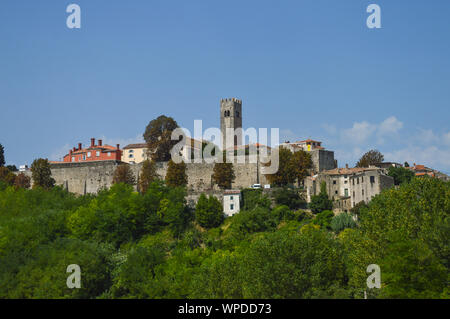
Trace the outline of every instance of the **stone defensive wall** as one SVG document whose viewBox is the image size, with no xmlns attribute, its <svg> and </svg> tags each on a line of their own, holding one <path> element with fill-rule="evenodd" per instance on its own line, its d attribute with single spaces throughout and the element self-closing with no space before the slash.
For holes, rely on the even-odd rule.
<svg viewBox="0 0 450 319">
<path fill-rule="evenodd" d="M 97 193 L 100 189 L 111 187 L 114 173 L 117 166 L 124 163 L 120 161 L 98 161 L 70 163 L 51 163 L 52 176 L 55 180 L 57 185 L 60 185 L 70 192 L 82 195 L 90 193 Z M 245 156 L 245 161 L 242 156 L 233 164 L 236 177 L 232 186 L 233 189 L 247 188 L 254 184 L 269 184 L 266 178 L 262 173 L 262 164 L 253 156 Z M 186 163 L 187 168 L 186 173 L 188 177 L 188 193 L 194 198 L 202 192 L 212 192 L 217 193 L 220 189 L 213 183 L 212 179 L 214 164 L 202 163 Z M 323 150 L 312 150 L 311 154 L 314 166 L 313 170 L 317 172 L 324 170 L 335 168 L 334 152 Z M 161 179 L 165 178 L 167 170 L 167 162 L 160 162 L 156 164 L 157 166 L 157 173 Z M 137 181 L 141 171 L 142 163 L 138 164 L 129 164 Z M 31 177 L 31 172 L 28 171 L 24 173 Z"/>
<path fill-rule="evenodd" d="M 81 195 L 92 193 L 96 193 L 103 188 L 109 188 L 112 184 L 114 172 L 118 165 L 126 163 L 118 161 L 100 161 L 96 162 L 66 163 L 55 163 L 51 164 L 51 168 L 52 176 L 55 180 L 56 184 L 61 186 L 70 192 Z M 212 177 L 214 164 L 202 163 L 187 163 L 186 173 L 188 177 L 188 192 L 194 201 L 202 192 L 210 193 L 217 196 L 219 189 L 212 181 Z M 261 174 L 261 163 L 249 163 L 247 159 L 247 163 L 234 163 L 234 169 L 236 178 L 232 186 L 234 189 L 245 188 L 257 183 L 264 185 L 268 183 L 264 175 Z M 157 167 L 157 173 L 161 179 L 164 179 L 167 171 L 167 162 L 156 163 Z M 128 164 L 133 172 L 137 181 L 143 164 Z M 31 171 L 23 172 L 31 178 Z"/>
</svg>

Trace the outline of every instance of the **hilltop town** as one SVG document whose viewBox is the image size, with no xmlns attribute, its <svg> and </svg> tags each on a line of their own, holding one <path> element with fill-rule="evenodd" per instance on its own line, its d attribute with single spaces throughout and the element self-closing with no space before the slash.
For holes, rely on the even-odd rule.
<svg viewBox="0 0 450 319">
<path fill-rule="evenodd" d="M 306 201 L 310 203 L 312 197 L 320 193 L 322 184 L 325 184 L 328 196 L 333 202 L 334 213 L 348 212 L 360 202 L 369 203 L 372 198 L 384 190 L 394 186 L 394 178 L 387 173 L 390 167 L 403 167 L 403 164 L 387 162 L 373 163 L 367 167 L 349 167 L 347 163 L 340 169 L 333 150 L 327 150 L 321 141 L 307 139 L 295 142 L 286 141 L 277 146 L 285 148 L 294 153 L 300 151 L 306 152 L 311 156 L 312 166 L 304 180 L 295 185 Z M 130 166 L 137 182 L 144 161 L 150 159 L 147 142 L 125 145 L 122 149 L 119 144 L 113 146 L 104 144 L 101 139 L 92 138 L 86 147 L 81 143 L 69 150 L 61 162 L 51 162 L 51 172 L 56 184 L 62 186 L 70 192 L 82 195 L 97 192 L 102 189 L 112 187 L 114 173 L 118 166 L 125 163 Z M 231 215 L 239 211 L 240 190 L 247 188 L 263 188 L 266 192 L 273 188 L 264 173 L 264 165 L 258 160 L 252 161 L 247 159 L 233 164 L 235 176 L 231 189 L 227 190 L 220 189 L 212 180 L 214 164 L 208 163 L 190 163 L 192 158 L 202 153 L 202 142 L 186 136 L 185 143 L 179 153 L 187 163 L 186 168 L 188 197 L 194 205 L 201 193 L 209 193 L 220 199 L 224 204 L 224 210 L 227 215 Z M 220 128 L 223 139 L 226 135 L 227 128 L 242 132 L 242 101 L 234 98 L 220 100 Z M 425 166 L 416 164 L 406 168 L 418 176 L 430 176 L 448 180 L 448 176 Z M 233 142 L 233 150 L 244 150 L 250 147 L 272 149 L 268 146 L 259 144 L 251 145 L 242 145 L 243 136 L 237 132 Z M 163 178 L 167 173 L 167 162 L 157 162 L 157 175 Z M 31 177 L 31 172 L 23 167 L 22 172 Z M 229 205 L 230 197 L 235 200 Z M 226 145 L 224 139 L 222 145 Z"/>
</svg>

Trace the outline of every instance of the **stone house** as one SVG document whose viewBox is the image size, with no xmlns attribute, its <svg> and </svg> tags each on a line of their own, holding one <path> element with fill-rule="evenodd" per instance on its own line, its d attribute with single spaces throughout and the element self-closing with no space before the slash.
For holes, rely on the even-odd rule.
<svg viewBox="0 0 450 319">
<path fill-rule="evenodd" d="M 394 179 L 386 174 L 386 170 L 378 167 L 360 168 L 347 168 L 338 168 L 321 172 L 315 176 L 310 176 L 305 179 L 306 199 L 308 203 L 311 201 L 311 196 L 319 194 L 322 182 L 326 182 L 326 188 L 329 198 L 334 201 L 334 213 L 347 212 L 357 204 L 362 201 L 368 203 L 372 198 L 383 190 L 394 186 Z"/>
</svg>

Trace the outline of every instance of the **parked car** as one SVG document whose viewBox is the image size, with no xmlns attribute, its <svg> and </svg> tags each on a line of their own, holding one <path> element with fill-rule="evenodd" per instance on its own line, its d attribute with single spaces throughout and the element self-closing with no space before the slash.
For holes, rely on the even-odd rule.
<svg viewBox="0 0 450 319">
<path fill-rule="evenodd" d="M 249 188 L 256 189 L 261 189 L 262 188 L 261 184 L 254 184 Z"/>
</svg>

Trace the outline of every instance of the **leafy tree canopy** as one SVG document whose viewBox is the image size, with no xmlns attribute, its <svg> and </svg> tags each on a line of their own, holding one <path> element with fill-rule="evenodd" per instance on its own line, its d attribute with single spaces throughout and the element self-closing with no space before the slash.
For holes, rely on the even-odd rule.
<svg viewBox="0 0 450 319">
<path fill-rule="evenodd" d="M 317 214 L 322 212 L 323 211 L 328 210 L 332 210 L 333 208 L 333 202 L 328 197 L 326 189 L 326 184 L 327 183 L 323 182 L 321 183 L 320 194 L 311 196 L 311 202 L 309 203 L 309 207 L 312 211 L 313 213 Z"/>
<path fill-rule="evenodd" d="M 410 170 L 403 167 L 394 167 L 390 166 L 388 170 L 388 176 L 390 176 L 394 178 L 394 184 L 397 185 L 410 182 L 415 175 L 413 171 Z"/>
<path fill-rule="evenodd" d="M 233 181 L 234 181 L 235 177 L 235 175 L 232 163 L 227 163 L 223 162 L 225 163 L 215 163 L 213 170 L 213 174 L 212 176 L 213 182 L 217 184 L 221 189 L 230 189 Z"/>
<path fill-rule="evenodd" d="M 375 164 L 380 163 L 384 161 L 384 155 L 382 154 L 377 150 L 371 150 L 367 152 L 359 159 L 359 160 L 356 165 L 356 167 L 368 167 Z"/>
<path fill-rule="evenodd" d="M 187 184 L 186 164 L 183 162 L 178 163 L 178 164 L 171 160 L 169 160 L 168 165 L 167 171 L 166 175 L 165 180 L 168 186 L 175 187 L 182 186 L 186 186 Z"/>
<path fill-rule="evenodd" d="M 178 142 L 178 140 L 172 140 L 171 136 L 173 131 L 178 128 L 178 124 L 173 118 L 162 115 L 156 119 L 152 120 L 147 126 L 143 136 L 148 146 L 149 154 L 153 160 L 158 162 L 163 161 L 168 161 L 171 157 L 170 151 Z"/>
<path fill-rule="evenodd" d="M 113 177 L 113 184 L 123 183 L 129 185 L 135 185 L 136 183 L 135 177 L 129 165 L 124 163 L 116 167 Z"/>
<path fill-rule="evenodd" d="M 40 158 L 33 161 L 31 167 L 33 183 L 33 187 L 41 187 L 47 189 L 54 187 L 55 181 L 51 176 L 50 164 L 48 160 Z"/>
</svg>

